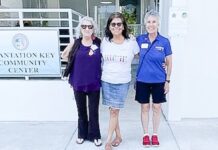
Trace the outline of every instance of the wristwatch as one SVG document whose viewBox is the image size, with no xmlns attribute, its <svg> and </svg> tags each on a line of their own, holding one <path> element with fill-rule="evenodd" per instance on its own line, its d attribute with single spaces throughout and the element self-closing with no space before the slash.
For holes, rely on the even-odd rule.
<svg viewBox="0 0 218 150">
<path fill-rule="evenodd" d="M 166 80 L 166 82 L 170 83 L 170 80 Z"/>
</svg>

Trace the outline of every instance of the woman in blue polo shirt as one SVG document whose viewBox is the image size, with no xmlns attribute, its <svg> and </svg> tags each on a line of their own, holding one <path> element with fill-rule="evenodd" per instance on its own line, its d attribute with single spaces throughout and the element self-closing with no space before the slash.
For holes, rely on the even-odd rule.
<svg viewBox="0 0 218 150">
<path fill-rule="evenodd" d="M 159 20 L 159 16 L 158 12 L 152 10 L 145 14 L 144 23 L 148 34 L 144 34 L 137 37 L 137 41 L 140 48 L 140 52 L 139 65 L 137 72 L 136 81 L 136 94 L 135 98 L 141 105 L 141 120 L 144 133 L 143 140 L 143 145 L 147 147 L 151 146 L 159 146 L 158 135 L 158 128 L 160 123 L 161 107 L 161 103 L 167 102 L 165 97 L 169 90 L 170 77 L 172 66 L 172 53 L 170 43 L 168 39 L 162 36 L 158 32 Z M 152 109 L 153 113 L 152 117 L 153 129 L 153 133 L 150 140 L 148 128 L 150 104 L 152 104 Z M 150 95 L 152 95 L 152 103 L 150 103 Z M 165 67 L 162 65 L 165 64 Z"/>
</svg>

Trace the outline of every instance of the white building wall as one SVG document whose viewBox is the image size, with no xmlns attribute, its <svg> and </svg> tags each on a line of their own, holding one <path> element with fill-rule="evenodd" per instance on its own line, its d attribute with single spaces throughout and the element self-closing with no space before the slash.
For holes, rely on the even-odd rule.
<svg viewBox="0 0 218 150">
<path fill-rule="evenodd" d="M 0 89 L 1 93 L 0 104 L 0 121 L 77 121 L 77 111 L 72 89 L 68 83 L 68 81 L 56 80 L 27 80 L 29 81 L 21 80 L 0 80 Z"/>
<path fill-rule="evenodd" d="M 217 17 L 218 11 L 217 7 L 218 1 L 212 0 L 205 1 L 201 0 L 193 0 L 189 1 L 179 0 L 172 0 L 171 12 L 173 11 L 178 14 L 182 12 L 187 12 L 187 17 L 186 21 L 177 20 L 178 22 L 171 18 L 172 16 L 169 15 L 169 33 L 173 50 L 173 70 L 172 77 L 171 90 L 169 95 L 169 99 L 167 116 L 169 120 L 179 120 L 182 118 L 211 118 L 218 117 L 218 111 L 217 107 L 218 103 L 217 98 L 218 72 L 218 44 L 217 46 L 218 22 Z"/>
<path fill-rule="evenodd" d="M 160 34 L 162 34 L 164 36 L 169 38 L 168 33 L 168 19 L 167 19 L 169 16 L 169 9 L 171 5 L 169 2 L 164 1 L 160 0 L 160 6 L 159 10 L 160 16 L 160 23 L 159 30 Z M 162 109 L 165 115 L 168 116 L 168 112 L 169 108 L 168 109 L 169 105 L 169 101 L 168 103 L 164 103 L 162 106 Z M 169 99 L 168 96 L 167 99 Z"/>
<path fill-rule="evenodd" d="M 218 105 L 217 96 L 218 74 L 218 47 L 217 42 L 218 28 L 218 19 L 217 21 L 218 8 L 217 10 L 218 1 L 212 0 L 205 1 L 201 0 L 193 0 L 189 2 L 189 22 L 188 35 L 186 41 L 188 47 L 186 51 L 186 56 L 188 61 L 185 61 L 186 70 L 185 75 L 185 83 L 187 83 L 187 87 L 185 91 L 185 98 L 182 104 L 184 111 L 182 111 L 182 117 L 194 117 L 207 118 L 218 117 L 218 111 L 217 107 Z"/>
</svg>

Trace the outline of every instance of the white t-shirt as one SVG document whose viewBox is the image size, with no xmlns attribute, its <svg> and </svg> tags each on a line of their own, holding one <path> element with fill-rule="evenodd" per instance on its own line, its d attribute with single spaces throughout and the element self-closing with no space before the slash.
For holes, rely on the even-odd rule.
<svg viewBox="0 0 218 150">
<path fill-rule="evenodd" d="M 136 41 L 137 40 L 131 39 L 126 40 L 121 44 L 117 44 L 108 40 L 108 38 L 104 38 L 101 44 L 101 52 L 103 57 L 102 70 L 102 75 L 101 79 L 106 82 L 116 84 L 123 83 L 127 83 L 131 81 L 131 64 L 135 54 L 139 53 L 139 47 Z"/>
</svg>

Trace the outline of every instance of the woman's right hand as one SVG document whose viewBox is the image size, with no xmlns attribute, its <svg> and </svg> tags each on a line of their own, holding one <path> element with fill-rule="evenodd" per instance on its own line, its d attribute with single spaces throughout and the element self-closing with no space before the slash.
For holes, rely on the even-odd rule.
<svg viewBox="0 0 218 150">
<path fill-rule="evenodd" d="M 167 94 L 169 91 L 169 82 L 165 82 L 164 89 L 164 94 Z"/>
<path fill-rule="evenodd" d="M 68 61 L 68 57 L 70 52 L 72 48 L 74 43 L 74 39 L 71 41 L 70 42 L 67 46 L 63 51 L 61 55 L 61 58 L 66 61 Z"/>
</svg>

